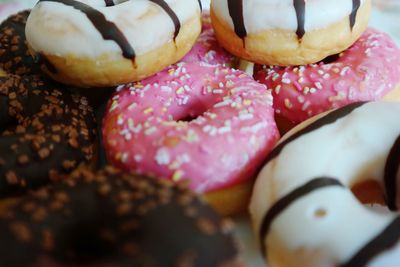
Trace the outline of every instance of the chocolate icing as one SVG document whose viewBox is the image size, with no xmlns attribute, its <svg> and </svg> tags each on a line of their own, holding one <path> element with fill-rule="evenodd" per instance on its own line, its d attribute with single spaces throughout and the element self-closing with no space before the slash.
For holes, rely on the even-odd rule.
<svg viewBox="0 0 400 267">
<path fill-rule="evenodd" d="M 11 16 L 0 24 L 0 68 L 9 73 L 20 75 L 41 73 L 41 62 L 36 62 L 33 57 L 29 53 L 25 35 L 25 27 L 27 18 L 29 15 L 29 11 L 24 11 Z"/>
<path fill-rule="evenodd" d="M 27 75 L 22 77 L 11 74 L 0 78 L 0 104 L 5 108 L 0 109 L 0 197 L 14 195 L 48 184 L 54 175 L 58 173 L 70 173 L 81 163 L 91 160 L 93 153 L 93 146 L 95 139 L 95 122 L 92 110 L 89 106 L 86 99 L 77 94 L 73 94 L 66 88 L 38 75 Z"/>
<path fill-rule="evenodd" d="M 320 177 L 322 178 L 317 178 L 310 181 L 304 185 L 294 190 L 276 202 L 268 211 L 263 218 L 260 229 L 260 237 L 261 245 L 260 243 L 261 250 L 266 258 L 266 244 L 265 239 L 267 235 L 274 220 L 287 208 L 293 203 L 299 199 L 317 190 L 328 187 L 332 186 L 336 186 L 343 187 L 343 185 L 336 179 L 324 177 Z"/>
<path fill-rule="evenodd" d="M 386 201 L 388 206 L 390 210 L 396 211 L 398 209 L 397 204 L 397 198 L 398 176 L 400 172 L 400 135 L 396 140 L 389 153 L 386 163 L 384 171 L 384 181 L 387 198 Z"/>
<path fill-rule="evenodd" d="M 381 253 L 391 248 L 397 244 L 400 238 L 400 217 L 397 217 L 377 236 L 367 244 L 350 259 L 347 263 L 340 265 L 340 267 L 363 267 L 367 266 L 369 262 Z M 393 266 L 396 266 L 395 262 Z"/>
<path fill-rule="evenodd" d="M 293 0 L 293 4 L 296 12 L 297 22 L 298 24 L 296 33 L 299 39 L 300 39 L 304 36 L 305 32 L 305 14 L 306 10 L 305 9 L 305 4 L 306 6 L 305 0 Z"/>
<path fill-rule="evenodd" d="M 95 173 L 86 170 L 78 171 L 52 186 L 27 195 L 0 214 L 0 266 L 55 266 L 64 267 L 79 266 L 114 267 L 123 266 L 148 267 L 152 266 L 163 267 L 179 267 L 183 266 L 204 267 L 242 266 L 237 261 L 237 250 L 232 237 L 232 229 L 209 207 L 182 184 L 174 185 L 166 181 L 131 175 L 109 168 Z"/>
<path fill-rule="evenodd" d="M 282 142 L 277 145 L 273 150 L 266 158 L 261 166 L 265 166 L 267 164 L 272 160 L 277 157 L 288 144 L 294 141 L 302 136 L 317 130 L 327 125 L 335 123 L 338 120 L 348 115 L 361 106 L 367 102 L 359 102 L 357 103 L 353 103 L 343 107 L 337 109 L 320 118 L 304 128 L 294 134 Z"/>
<path fill-rule="evenodd" d="M 113 23 L 107 20 L 104 14 L 86 4 L 77 1 L 71 0 L 39 0 L 39 2 L 55 2 L 70 6 L 85 13 L 88 18 L 99 32 L 102 36 L 104 40 L 111 40 L 117 43 L 120 48 L 121 48 L 123 56 L 128 59 L 134 60 L 136 55 L 133 48 L 119 28 Z M 163 0 L 148 0 L 160 6 L 170 17 L 174 24 L 175 29 L 174 36 L 174 41 L 180 31 L 181 25 L 178 17 L 168 4 Z M 111 0 L 105 0 L 106 6 L 114 5 L 114 2 Z"/>
<path fill-rule="evenodd" d="M 235 32 L 238 37 L 243 39 L 247 36 L 247 32 L 245 26 L 244 20 L 243 5 L 243 1 L 245 0 L 227 0 L 228 2 L 229 13 L 232 19 L 234 26 Z"/>
<path fill-rule="evenodd" d="M 353 4 L 352 11 L 350 15 L 350 28 L 353 29 L 354 25 L 355 25 L 357 13 L 360 7 L 360 0 L 352 0 Z"/>
<path fill-rule="evenodd" d="M 247 33 L 244 21 L 243 4 L 243 0 L 228 0 L 228 5 L 229 13 L 231 17 L 233 22 L 236 35 L 242 39 L 246 37 Z M 298 39 L 302 39 L 306 32 L 305 29 L 306 2 L 306 0 L 293 0 L 293 5 L 296 13 L 297 23 L 297 28 L 296 32 Z M 356 21 L 356 16 L 358 11 L 360 7 L 360 0 L 352 0 L 353 4 L 352 11 L 350 15 L 350 26 L 352 30 L 354 26 Z"/>
</svg>

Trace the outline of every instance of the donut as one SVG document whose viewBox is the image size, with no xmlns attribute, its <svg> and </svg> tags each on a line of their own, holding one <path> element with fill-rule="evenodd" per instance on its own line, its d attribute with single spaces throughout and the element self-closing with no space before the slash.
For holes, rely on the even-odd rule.
<svg viewBox="0 0 400 267">
<path fill-rule="evenodd" d="M 274 106 L 277 116 L 280 125 L 290 125 L 289 128 L 315 115 L 325 111 L 359 101 L 371 101 L 380 99 L 395 100 L 400 100 L 400 50 L 389 36 L 374 29 L 368 29 L 354 45 L 340 54 L 330 57 L 319 63 L 293 67 L 284 67 L 256 65 L 254 71 L 254 78 L 261 83 L 265 84 L 271 90 L 274 97 Z"/>
<path fill-rule="evenodd" d="M 193 63 L 182 63 L 170 67 L 154 76 L 140 82 L 121 86 L 110 102 L 107 114 L 104 119 L 103 133 L 107 157 L 112 164 L 125 170 L 176 181 L 189 179 L 191 189 L 199 193 L 205 194 L 208 201 L 222 214 L 231 214 L 245 207 L 255 172 L 264 157 L 274 145 L 279 136 L 273 117 L 272 102 L 271 95 L 264 86 L 256 82 L 249 76 L 243 72 L 218 65 L 204 65 Z"/>
<path fill-rule="evenodd" d="M 26 21 L 29 15 L 29 11 L 24 11 L 11 16 L 0 24 L 0 69 L 1 69 L 9 73 L 20 75 L 33 74 L 37 74 L 41 72 L 41 65 L 49 62 L 46 61 L 39 61 L 39 58 L 34 59 L 30 54 L 28 48 L 25 35 L 25 29 Z M 48 64 L 48 68 L 51 68 L 51 64 Z"/>
<path fill-rule="evenodd" d="M 191 63 L 205 63 L 213 65 L 220 64 L 226 66 L 233 66 L 235 63 L 235 57 L 226 51 L 218 42 L 215 36 L 215 33 L 212 27 L 210 18 L 209 13 L 204 12 L 202 16 L 202 31 L 199 37 L 193 47 L 185 56 L 180 62 Z"/>
<path fill-rule="evenodd" d="M 397 192 L 400 170 L 400 126 L 398 118 L 400 104 L 395 102 L 352 103 L 351 104 L 316 116 L 299 125 L 282 138 L 278 144 L 265 160 L 265 164 L 256 181 L 250 207 L 253 224 L 260 241 L 262 251 L 270 266 L 283 267 L 301 266 L 308 267 L 332 266 L 351 267 L 373 267 L 396 266 L 400 258 L 400 218 L 398 214 L 383 210 L 372 210 L 364 205 L 379 201 L 393 210 L 398 210 L 400 198 Z"/>
<path fill-rule="evenodd" d="M 201 30 L 201 12 L 198 0 L 159 0 L 137 1 L 86 1 L 64 0 L 40 0 L 32 10 L 26 25 L 26 35 L 31 53 L 44 58 L 53 65 L 54 69 L 44 68 L 45 72 L 54 79 L 63 83 L 84 87 L 105 87 L 140 80 L 153 74 L 178 61 L 190 50 Z"/>
<path fill-rule="evenodd" d="M 211 14 L 213 26 L 218 40 L 224 48 L 238 57 L 260 64 L 285 66 L 309 64 L 317 62 L 327 57 L 341 52 L 351 46 L 361 35 L 367 26 L 371 9 L 371 0 L 339 0 L 335 1 L 301 0 L 250 0 L 246 1 L 240 0 L 213 0 L 211 4 Z"/>
<path fill-rule="evenodd" d="M 86 99 L 78 94 L 74 94 L 44 78 L 36 75 L 19 76 L 11 74 L 0 76 L 0 197 L 16 195 L 28 190 L 37 188 L 50 182 L 54 176 L 71 172 L 81 164 L 88 162 L 93 158 L 93 151 L 96 133 L 93 112 Z"/>
<path fill-rule="evenodd" d="M 123 266 L 148 267 L 152 266 L 165 267 L 185 266 L 204 267 L 242 266 L 232 235 L 231 223 L 221 219 L 213 210 L 181 184 L 173 185 L 168 182 L 127 174 L 108 167 L 95 173 L 85 170 L 76 171 L 61 182 L 29 194 L 15 201 L 1 202 L 0 223 L 0 266 L 34 267 L 45 266 L 95 266 L 100 267 Z"/>
</svg>

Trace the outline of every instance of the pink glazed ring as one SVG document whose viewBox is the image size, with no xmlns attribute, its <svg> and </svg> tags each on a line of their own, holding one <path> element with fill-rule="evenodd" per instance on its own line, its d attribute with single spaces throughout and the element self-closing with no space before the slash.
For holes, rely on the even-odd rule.
<svg viewBox="0 0 400 267">
<path fill-rule="evenodd" d="M 274 107 L 279 118 L 293 124 L 297 124 L 315 115 L 328 110 L 341 107 L 351 103 L 362 101 L 372 101 L 380 99 L 400 101 L 399 89 L 400 75 L 400 50 L 389 36 L 373 29 L 368 29 L 353 46 L 336 56 L 330 57 L 321 62 L 304 66 L 290 67 L 263 66 L 257 65 L 254 72 L 254 78 L 271 89 L 274 97 Z"/>
<path fill-rule="evenodd" d="M 154 76 L 139 82 L 120 87 L 109 104 L 108 112 L 105 117 L 103 132 L 108 159 L 116 166 L 126 170 L 176 181 L 189 180 L 191 189 L 199 193 L 204 193 L 211 204 L 222 214 L 231 214 L 237 212 L 246 205 L 255 173 L 265 157 L 277 142 L 279 135 L 274 119 L 271 95 L 264 86 L 256 82 L 244 72 L 216 65 L 189 63 L 182 63 L 172 66 Z"/>
</svg>

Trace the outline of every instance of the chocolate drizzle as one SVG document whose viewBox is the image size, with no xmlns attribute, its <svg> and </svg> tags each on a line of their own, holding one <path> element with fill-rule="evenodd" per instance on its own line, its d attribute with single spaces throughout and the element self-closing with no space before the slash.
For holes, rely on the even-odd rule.
<svg viewBox="0 0 400 267">
<path fill-rule="evenodd" d="M 113 23 L 107 20 L 103 14 L 97 10 L 83 3 L 72 0 L 39 0 L 39 2 L 56 2 L 61 3 L 65 5 L 70 6 L 84 13 L 100 33 L 105 40 L 110 40 L 114 41 L 118 44 L 122 51 L 125 58 L 130 59 L 134 59 L 136 55 L 135 54 L 134 50 L 126 38 L 117 26 Z"/>
<path fill-rule="evenodd" d="M 304 185 L 294 190 L 284 197 L 275 203 L 268 211 L 264 217 L 261 224 L 260 230 L 261 250 L 265 257 L 266 250 L 265 237 L 267 236 L 271 226 L 275 218 L 287 208 L 297 200 L 317 190 L 327 187 L 335 186 L 344 187 L 338 180 L 332 178 L 320 177 L 322 178 L 317 178 L 310 181 Z"/>
<path fill-rule="evenodd" d="M 199 5 L 201 12 L 203 9 L 202 5 L 201 0 L 198 0 Z"/>
<path fill-rule="evenodd" d="M 384 181 L 387 197 L 386 201 L 389 209 L 394 211 L 398 208 L 396 203 L 397 197 L 397 178 L 400 171 L 400 135 L 396 140 L 394 144 L 389 153 L 386 163 L 384 171 Z"/>
<path fill-rule="evenodd" d="M 305 3 L 306 5 L 305 0 L 293 0 L 293 4 L 296 12 L 297 21 L 297 25 L 298 24 L 296 33 L 299 39 L 303 39 L 302 38 L 305 34 Z"/>
<path fill-rule="evenodd" d="M 245 27 L 244 19 L 243 6 L 243 0 L 227 0 L 228 2 L 229 13 L 232 19 L 234 26 L 235 32 L 238 37 L 242 39 L 246 37 L 247 35 L 247 31 Z"/>
<path fill-rule="evenodd" d="M 287 145 L 293 141 L 304 135 L 319 129 L 324 126 L 335 123 L 338 120 L 346 116 L 359 107 L 367 102 L 357 102 L 359 103 L 354 103 L 335 110 L 320 118 L 311 124 L 307 126 L 301 130 L 297 132 L 282 142 L 277 145 L 274 149 L 267 157 L 264 162 L 261 166 L 268 164 L 268 163 L 279 155 L 285 147 Z"/>
<path fill-rule="evenodd" d="M 107 7 L 114 6 L 115 5 L 113 1 L 114 0 L 104 0 Z"/>
<path fill-rule="evenodd" d="M 356 20 L 357 13 L 360 7 L 360 0 L 352 0 L 353 4 L 352 11 L 350 15 L 350 26 L 351 30 L 352 30 L 355 24 Z"/>
<path fill-rule="evenodd" d="M 381 253 L 389 249 L 398 243 L 400 236 L 400 217 L 397 217 L 377 236 L 365 246 L 346 263 L 339 267 L 363 267 L 368 265 L 368 262 Z"/>
<path fill-rule="evenodd" d="M 175 40 L 179 33 L 181 26 L 179 19 L 176 14 L 167 3 L 163 0 L 148 0 L 160 6 L 170 17 L 174 24 L 175 29 L 174 36 L 174 40 Z"/>
</svg>

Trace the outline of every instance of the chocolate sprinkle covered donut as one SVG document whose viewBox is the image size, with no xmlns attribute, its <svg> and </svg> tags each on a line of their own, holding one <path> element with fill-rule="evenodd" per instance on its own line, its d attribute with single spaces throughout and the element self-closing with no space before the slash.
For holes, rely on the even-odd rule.
<svg viewBox="0 0 400 267">
<path fill-rule="evenodd" d="M 93 144 L 95 140 L 95 122 L 92 110 L 89 106 L 86 99 L 77 94 L 73 94 L 61 86 L 40 76 L 31 75 L 21 76 L 8 74 L 0 78 L 0 197 L 11 195 L 47 184 L 53 176 L 59 173 L 68 173 L 75 169 L 79 164 L 92 158 L 93 154 Z"/>
<path fill-rule="evenodd" d="M 40 67 L 45 60 L 40 60 L 42 64 L 38 64 L 39 58 L 34 59 L 29 53 L 25 34 L 25 29 L 26 21 L 29 15 L 30 11 L 24 11 L 11 16 L 0 24 L 0 68 L 9 73 L 20 75 L 40 73 Z"/>
<path fill-rule="evenodd" d="M 130 175 L 108 167 L 96 173 L 84 170 L 75 171 L 71 176 L 52 186 L 30 194 L 10 204 L 3 202 L 0 206 L 0 266 L 89 266 L 172 267 L 193 267 L 242 266 L 237 256 L 237 251 L 230 233 L 232 228 L 182 184 L 174 185 L 166 181 Z"/>
</svg>

